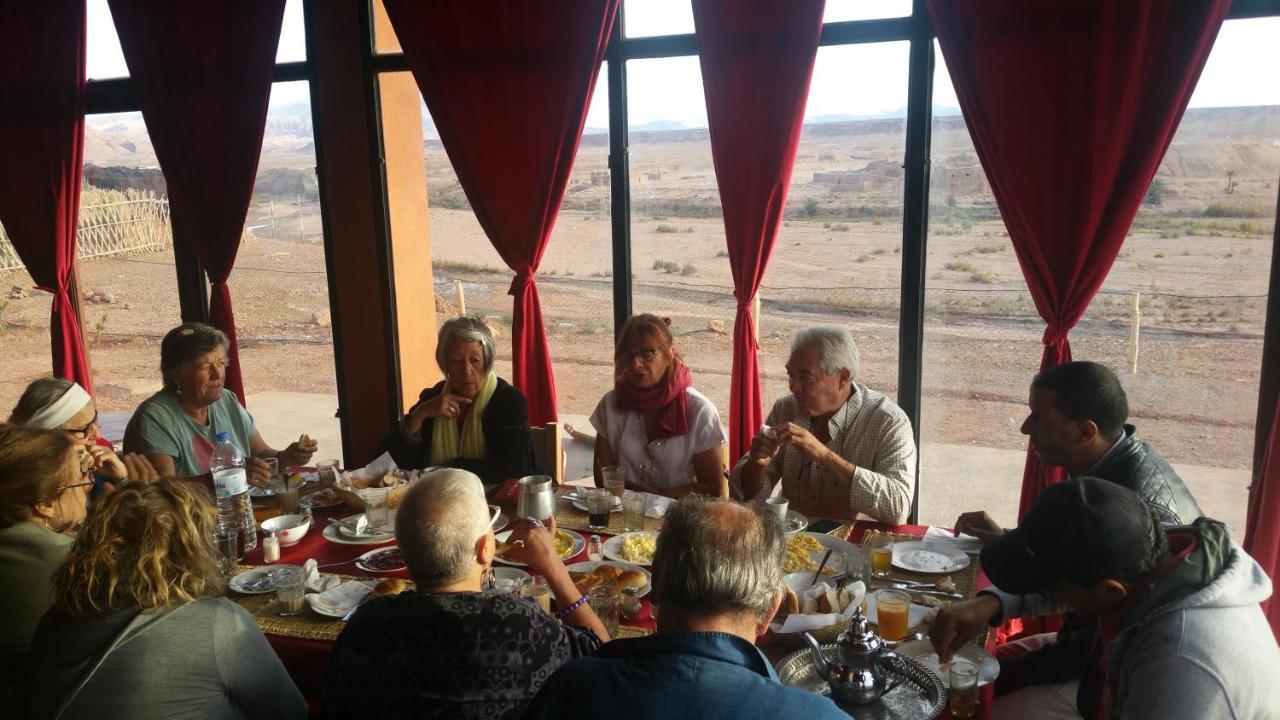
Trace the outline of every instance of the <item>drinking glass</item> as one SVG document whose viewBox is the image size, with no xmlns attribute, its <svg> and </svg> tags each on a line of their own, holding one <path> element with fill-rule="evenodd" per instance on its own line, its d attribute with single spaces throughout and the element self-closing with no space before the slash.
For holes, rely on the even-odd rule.
<svg viewBox="0 0 1280 720">
<path fill-rule="evenodd" d="M 645 514 L 648 497 L 646 493 L 634 491 L 626 491 L 623 496 L 623 521 L 624 531 L 629 532 L 643 530 L 645 522 Z"/>
<path fill-rule="evenodd" d="M 601 469 L 602 479 L 602 487 L 609 490 L 617 499 L 622 499 L 625 488 L 625 470 L 621 466 L 613 465 L 611 466 L 606 466 Z"/>
<path fill-rule="evenodd" d="M 975 664 L 963 659 L 954 659 L 950 665 L 949 678 L 949 703 L 952 717 L 963 720 L 975 717 L 978 695 L 979 667 Z"/>
<path fill-rule="evenodd" d="M 849 582 L 857 581 L 866 579 L 866 570 L 867 558 L 862 549 L 855 546 L 854 548 L 846 551 L 841 555 L 842 565 L 842 569 L 846 577 Z"/>
<path fill-rule="evenodd" d="M 764 504 L 766 509 L 778 518 L 778 521 L 785 526 L 786 522 L 789 503 L 789 499 L 782 497 L 773 497 L 767 499 Z"/>
<path fill-rule="evenodd" d="M 381 528 L 389 522 L 388 493 L 387 488 L 372 488 L 364 491 L 363 498 L 366 509 L 366 518 L 370 527 Z"/>
<path fill-rule="evenodd" d="M 304 601 L 304 590 L 305 576 L 301 567 L 292 565 L 283 565 L 273 571 L 272 581 L 275 588 L 279 615 L 294 615 L 302 612 Z"/>
<path fill-rule="evenodd" d="M 288 475 L 280 479 L 276 492 L 279 498 L 281 514 L 285 515 L 298 514 L 300 483 L 292 482 Z"/>
<path fill-rule="evenodd" d="M 589 527 L 594 530 L 603 530 L 608 528 L 608 518 L 616 498 L 610 490 L 601 488 L 589 490 L 587 497 L 587 503 L 589 518 Z"/>
<path fill-rule="evenodd" d="M 872 546 L 871 555 L 871 576 L 879 578 L 886 578 L 890 576 L 892 567 L 892 551 L 893 541 L 891 537 L 879 538 Z"/>
<path fill-rule="evenodd" d="M 336 480 L 336 472 L 339 465 L 339 460 L 324 460 L 317 463 L 317 475 L 318 481 L 322 488 L 329 488 L 333 486 Z"/>
<path fill-rule="evenodd" d="M 907 633 L 910 602 L 910 596 L 901 590 L 891 589 L 876 590 L 876 611 L 879 633 L 883 639 L 891 641 L 901 640 Z"/>
<path fill-rule="evenodd" d="M 269 469 L 268 482 L 268 488 L 276 488 L 276 481 L 280 476 L 279 463 L 278 459 L 274 457 L 263 458 L 263 461 L 267 464 Z"/>
<path fill-rule="evenodd" d="M 534 601 L 544 613 L 550 615 L 551 591 L 545 578 L 538 576 L 531 576 L 524 579 L 523 584 L 520 589 L 520 595 Z"/>
<path fill-rule="evenodd" d="M 588 603 L 606 629 L 611 638 L 616 637 L 620 622 L 620 610 L 621 596 L 616 586 L 608 585 L 591 589 L 588 598 Z"/>
<path fill-rule="evenodd" d="M 213 533 L 217 554 L 217 560 L 219 569 L 224 578 L 230 578 L 236 574 L 239 557 L 239 543 L 240 531 L 233 529 L 228 530 L 219 530 Z"/>
</svg>

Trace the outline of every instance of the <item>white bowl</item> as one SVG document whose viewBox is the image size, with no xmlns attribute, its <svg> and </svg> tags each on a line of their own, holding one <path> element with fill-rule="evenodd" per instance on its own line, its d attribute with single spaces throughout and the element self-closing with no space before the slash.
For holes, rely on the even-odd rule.
<svg viewBox="0 0 1280 720">
<path fill-rule="evenodd" d="M 304 515 L 298 514 L 291 514 L 269 518 L 261 523 L 262 531 L 276 531 L 281 546 L 291 546 L 296 544 L 306 535 L 311 525 L 311 519 Z"/>
</svg>

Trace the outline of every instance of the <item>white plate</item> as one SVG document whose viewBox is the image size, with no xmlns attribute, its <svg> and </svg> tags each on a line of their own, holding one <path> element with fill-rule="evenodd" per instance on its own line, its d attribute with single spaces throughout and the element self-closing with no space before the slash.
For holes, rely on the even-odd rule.
<svg viewBox="0 0 1280 720">
<path fill-rule="evenodd" d="M 495 580 L 499 585 L 489 589 L 498 592 L 514 593 L 518 592 L 524 580 L 530 577 L 529 573 L 514 567 L 506 567 L 494 566 L 492 569 Z"/>
<path fill-rule="evenodd" d="M 571 572 L 591 573 L 598 567 L 602 565 L 609 565 L 625 569 L 634 569 L 644 573 L 648 581 L 637 593 L 637 597 L 644 597 L 652 590 L 652 582 L 651 573 L 643 567 L 632 563 L 609 561 L 586 561 L 568 565 L 567 570 Z"/>
<path fill-rule="evenodd" d="M 327 524 L 322 531 L 322 537 L 326 540 L 337 544 L 360 545 L 379 545 L 394 542 L 395 538 L 394 535 L 388 535 L 373 537 L 361 538 L 349 537 L 339 532 L 339 525 L 335 524 Z"/>
<path fill-rule="evenodd" d="M 558 532 L 568 535 L 573 541 L 573 545 L 571 550 L 568 554 L 561 557 L 562 560 L 567 560 L 579 554 L 585 549 L 586 545 L 584 538 L 578 533 L 572 530 L 559 528 Z M 495 557 L 495 562 L 511 566 L 524 567 L 528 567 L 525 563 L 500 557 Z M 496 540 L 505 542 L 510 536 L 513 530 L 508 530 L 495 535 Z"/>
<path fill-rule="evenodd" d="M 786 519 L 784 522 L 784 530 L 789 535 L 803 531 L 808 527 L 808 519 L 802 514 L 794 510 L 788 510 L 786 514 Z"/>
<path fill-rule="evenodd" d="M 349 540 L 355 540 L 373 538 L 381 538 L 384 540 L 394 539 L 394 514 L 389 515 L 388 523 L 381 528 L 384 532 L 371 532 L 367 530 L 363 533 L 357 534 L 348 527 L 341 524 L 335 524 L 332 526 L 337 528 L 337 532 L 343 537 Z M 343 522 L 354 524 L 363 516 L 363 512 L 343 519 Z"/>
<path fill-rule="evenodd" d="M 332 489 L 328 489 L 318 491 L 300 499 L 300 504 L 316 509 L 325 508 L 336 506 L 343 502 Z"/>
<path fill-rule="evenodd" d="M 354 565 L 360 569 L 372 573 L 389 573 L 398 572 L 407 568 L 403 564 L 399 567 L 388 569 L 380 569 L 366 563 L 375 556 L 392 551 L 399 552 L 400 550 L 398 546 L 393 546 L 386 548 L 380 548 L 369 551 L 360 556 L 354 561 Z"/>
<path fill-rule="evenodd" d="M 970 563 L 970 556 L 961 550 L 941 544 L 922 541 L 896 542 L 892 548 L 892 563 L 894 567 L 917 573 L 951 573 L 967 567 Z"/>
<path fill-rule="evenodd" d="M 270 567 L 259 567 L 239 573 L 231 579 L 228 585 L 230 589 L 236 592 L 244 594 L 264 594 L 274 592 L 274 585 L 268 582 L 263 589 L 253 590 L 246 589 L 246 585 L 271 573 L 274 568 Z"/>
<path fill-rule="evenodd" d="M 978 665 L 979 669 L 979 686 L 985 685 L 993 681 L 998 677 L 1000 669 L 998 660 L 994 656 L 972 643 L 968 643 L 957 652 L 957 656 Z M 940 672 L 938 657 L 928 639 L 901 642 L 895 649 L 896 653 L 914 658 L 939 675 L 945 685 L 949 680 L 948 676 Z"/>
<path fill-rule="evenodd" d="M 570 497 L 570 501 L 573 507 L 583 512 L 589 512 L 586 500 L 575 497 Z M 622 500 L 615 496 L 610 511 L 612 513 L 622 511 Z"/>
<path fill-rule="evenodd" d="M 498 506 L 494 505 L 489 505 L 491 520 L 491 529 L 496 533 L 501 531 L 507 527 L 510 522 L 508 517 L 504 514 Z"/>
<path fill-rule="evenodd" d="M 602 548 L 605 557 L 620 563 L 648 566 L 652 564 L 652 558 L 647 562 L 642 562 L 627 559 L 622 556 L 622 549 L 624 540 L 629 537 L 643 535 L 653 537 L 656 541 L 657 533 L 652 531 L 635 531 L 614 536 L 605 541 Z"/>
<path fill-rule="evenodd" d="M 830 574 L 823 572 L 823 578 L 834 578 L 843 575 L 844 569 L 842 563 L 844 553 L 861 553 L 860 549 L 855 545 L 837 537 L 821 533 L 811 532 L 801 532 L 799 533 L 792 533 L 788 539 L 802 535 L 811 537 L 819 543 L 824 549 L 820 551 L 811 551 L 809 554 L 815 564 L 815 568 L 821 563 L 827 549 L 835 550 L 827 561 L 827 568 L 835 570 L 835 573 Z M 809 570 L 810 576 L 814 570 Z"/>
</svg>

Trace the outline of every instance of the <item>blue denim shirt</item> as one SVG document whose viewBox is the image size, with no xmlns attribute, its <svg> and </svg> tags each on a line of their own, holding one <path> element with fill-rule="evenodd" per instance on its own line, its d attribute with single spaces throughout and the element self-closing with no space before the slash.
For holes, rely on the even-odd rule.
<svg viewBox="0 0 1280 720">
<path fill-rule="evenodd" d="M 615 640 L 604 645 L 595 655 L 570 661 L 553 674 L 531 704 L 526 718 L 697 718 L 701 720 L 741 720 L 787 718 L 814 720 L 849 717 L 827 698 L 781 684 L 771 666 L 755 646 L 734 635 L 716 632 L 694 632 L 686 633 L 661 633 L 641 638 Z"/>
</svg>

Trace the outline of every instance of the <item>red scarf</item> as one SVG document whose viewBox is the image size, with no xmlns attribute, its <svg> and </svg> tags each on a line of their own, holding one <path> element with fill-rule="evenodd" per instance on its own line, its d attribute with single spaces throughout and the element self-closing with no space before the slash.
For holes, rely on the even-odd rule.
<svg viewBox="0 0 1280 720">
<path fill-rule="evenodd" d="M 625 411 L 634 410 L 642 414 L 656 411 L 660 412 L 659 419 L 658 438 L 665 438 L 688 433 L 688 397 L 686 391 L 692 384 L 691 373 L 683 363 L 676 363 L 668 374 L 667 382 L 648 389 L 636 389 L 620 378 L 615 383 L 615 392 L 619 406 Z"/>
</svg>

